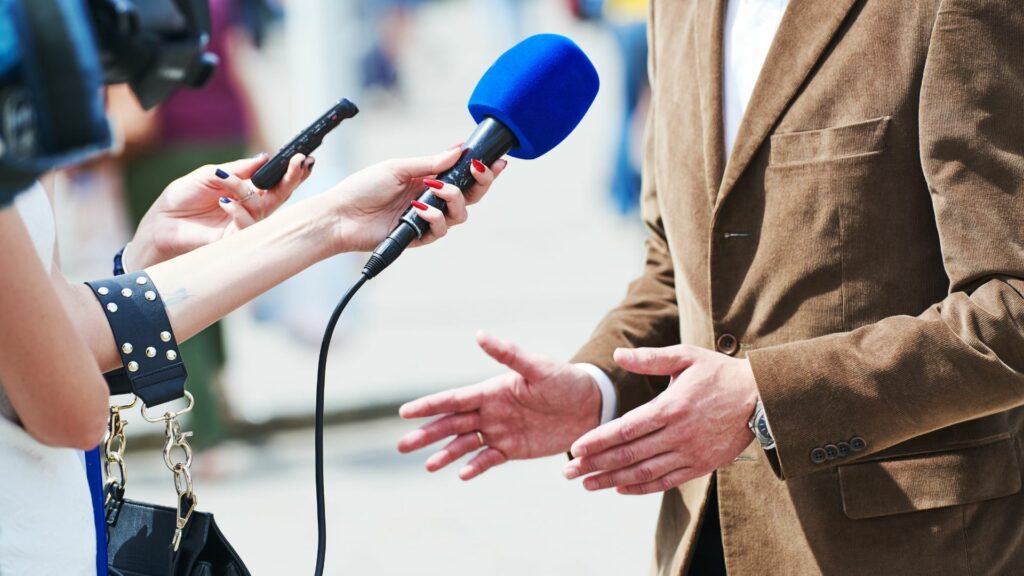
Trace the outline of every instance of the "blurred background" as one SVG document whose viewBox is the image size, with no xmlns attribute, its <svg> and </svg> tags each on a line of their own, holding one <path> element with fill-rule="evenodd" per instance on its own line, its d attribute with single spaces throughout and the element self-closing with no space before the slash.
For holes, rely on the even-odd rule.
<svg viewBox="0 0 1024 576">
<path fill-rule="evenodd" d="M 316 171 L 294 198 L 317 194 L 355 170 L 387 158 L 435 153 L 465 139 L 474 126 L 464 106 L 477 80 L 496 56 L 527 35 L 543 32 L 565 33 L 579 43 L 598 69 L 603 87 L 589 115 L 563 144 L 537 162 L 513 161 L 485 201 L 470 210 L 470 221 L 433 246 L 410 253 L 360 293 L 338 327 L 328 366 L 326 461 L 329 533 L 328 574 L 639 574 L 648 566 L 659 498 L 593 494 L 561 478 L 562 457 L 505 465 L 468 484 L 459 481 L 454 468 L 429 476 L 422 467 L 428 453 L 400 456 L 394 446 L 401 435 L 417 425 L 395 418 L 398 404 L 424 394 L 478 382 L 503 370 L 475 347 L 473 335 L 480 328 L 561 360 L 571 356 L 641 268 L 643 231 L 637 212 L 639 145 L 647 102 L 645 0 L 213 0 L 215 49 L 223 62 L 213 82 L 201 92 L 181 92 L 156 110 L 144 114 L 127 92 L 111 91 L 110 110 L 123 142 L 113 156 L 60 175 L 57 187 L 62 258 L 69 277 L 84 279 L 109 275 L 110 256 L 124 245 L 142 214 L 168 183 L 203 164 L 223 162 L 279 148 L 342 96 L 353 100 L 362 111 L 330 135 L 316 154 Z M 316 551 L 312 434 L 317 352 L 323 329 L 337 300 L 358 274 L 366 255 L 346 255 L 321 263 L 181 346 L 198 405 L 188 426 L 200 450 L 193 468 L 201 509 L 211 511 L 255 574 L 309 573 Z M 155 450 L 163 431 L 132 413 L 128 497 L 173 504 L 173 479 Z"/>
</svg>

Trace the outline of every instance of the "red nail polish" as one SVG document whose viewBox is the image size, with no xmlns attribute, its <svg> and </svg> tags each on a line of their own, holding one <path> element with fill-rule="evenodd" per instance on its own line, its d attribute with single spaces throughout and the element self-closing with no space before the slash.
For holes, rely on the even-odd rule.
<svg viewBox="0 0 1024 576">
<path fill-rule="evenodd" d="M 444 184 L 438 180 L 432 179 L 424 179 L 423 184 L 433 189 L 439 189 L 443 188 Z"/>
<path fill-rule="evenodd" d="M 484 165 L 477 159 L 472 159 L 471 163 L 474 169 L 479 172 L 485 172 L 486 169 Z"/>
<path fill-rule="evenodd" d="M 426 210 L 430 207 L 428 205 L 416 200 L 412 200 L 414 201 L 411 201 L 411 205 L 420 210 Z"/>
</svg>

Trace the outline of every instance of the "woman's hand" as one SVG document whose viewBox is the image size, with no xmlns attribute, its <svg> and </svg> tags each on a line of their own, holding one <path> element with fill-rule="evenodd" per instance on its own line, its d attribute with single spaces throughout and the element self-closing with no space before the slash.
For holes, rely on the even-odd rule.
<svg viewBox="0 0 1024 576">
<path fill-rule="evenodd" d="M 420 215 L 430 223 L 430 232 L 411 246 L 424 245 L 444 236 L 450 226 L 460 224 L 467 219 L 467 206 L 476 203 L 485 195 L 493 181 L 507 166 L 506 160 L 497 160 L 490 169 L 479 162 L 474 162 L 471 173 L 477 182 L 463 194 L 457 187 L 434 180 L 436 175 L 453 166 L 461 156 L 461 147 L 456 146 L 438 155 L 414 158 L 389 160 L 369 167 L 348 177 L 320 198 L 331 205 L 330 211 L 335 215 L 334 236 L 334 252 L 373 250 L 394 228 L 405 210 L 412 204 Z M 435 188 L 434 194 L 447 202 L 447 216 L 436 208 L 412 203 L 426 187 Z"/>
<path fill-rule="evenodd" d="M 315 162 L 314 158 L 298 154 L 291 158 L 287 172 L 279 184 L 269 191 L 256 190 L 248 179 L 270 159 L 268 155 L 262 154 L 254 158 L 238 160 L 218 166 L 208 165 L 201 167 L 171 183 L 147 212 L 137 230 L 125 263 L 129 270 L 138 270 L 188 252 L 232 234 L 270 215 L 286 201 L 298 186 L 308 178 Z"/>
</svg>

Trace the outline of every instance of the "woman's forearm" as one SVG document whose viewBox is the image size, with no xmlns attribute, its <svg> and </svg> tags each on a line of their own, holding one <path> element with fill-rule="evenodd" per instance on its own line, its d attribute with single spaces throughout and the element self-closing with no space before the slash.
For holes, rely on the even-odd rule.
<svg viewBox="0 0 1024 576">
<path fill-rule="evenodd" d="M 151 267 L 147 271 L 163 300 L 177 340 L 184 341 L 252 299 L 336 251 L 334 236 L 341 223 L 330 221 L 329 213 L 315 197 L 298 204 L 229 237 Z M 105 372 L 119 367 L 121 362 L 117 347 L 102 310 L 88 287 L 80 284 L 68 287 L 64 297 L 74 303 L 71 308 L 80 332 L 85 335 L 98 363 Z"/>
<path fill-rule="evenodd" d="M 336 224 L 328 221 L 327 212 L 317 210 L 318 198 L 312 198 L 224 239 L 146 269 L 160 291 L 177 338 L 185 340 L 276 285 L 335 253 L 331 237 Z"/>
</svg>

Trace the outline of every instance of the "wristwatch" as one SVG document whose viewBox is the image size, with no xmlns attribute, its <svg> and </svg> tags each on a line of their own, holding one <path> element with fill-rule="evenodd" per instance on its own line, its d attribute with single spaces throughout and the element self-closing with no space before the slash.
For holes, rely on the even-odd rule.
<svg viewBox="0 0 1024 576">
<path fill-rule="evenodd" d="M 773 450 L 776 446 L 765 412 L 763 404 L 759 397 L 756 403 L 753 415 L 748 422 L 748 428 L 752 431 L 764 450 Z"/>
</svg>

